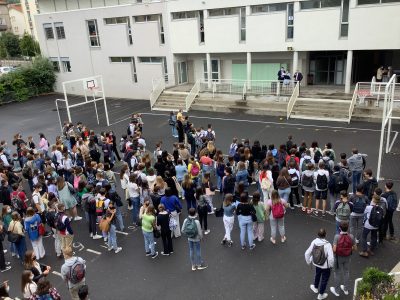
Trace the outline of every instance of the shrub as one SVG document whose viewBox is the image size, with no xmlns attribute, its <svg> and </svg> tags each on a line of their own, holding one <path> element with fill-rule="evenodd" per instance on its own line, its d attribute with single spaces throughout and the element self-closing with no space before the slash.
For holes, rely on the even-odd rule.
<svg viewBox="0 0 400 300">
<path fill-rule="evenodd" d="M 369 267 L 363 272 L 363 276 L 357 288 L 357 299 L 362 300 L 375 300 L 379 299 L 386 300 L 390 300 L 399 299 L 400 293 L 400 289 L 398 285 L 394 283 L 394 277 L 385 272 L 373 267 Z"/>
</svg>

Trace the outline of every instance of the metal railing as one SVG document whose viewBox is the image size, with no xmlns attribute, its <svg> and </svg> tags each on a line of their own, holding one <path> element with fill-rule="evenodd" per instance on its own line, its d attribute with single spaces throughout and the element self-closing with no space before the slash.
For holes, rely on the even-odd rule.
<svg viewBox="0 0 400 300">
<path fill-rule="evenodd" d="M 350 124 L 351 119 L 354 109 L 359 93 L 359 83 L 357 83 L 355 88 L 353 94 L 349 109 L 349 113 L 348 124 Z"/>
<path fill-rule="evenodd" d="M 152 110 L 153 108 L 153 107 L 157 100 L 160 96 L 163 91 L 164 91 L 165 87 L 165 82 L 164 77 L 162 77 L 155 81 L 153 79 L 153 89 L 150 95 L 150 104 Z"/>
<path fill-rule="evenodd" d="M 186 111 L 189 111 L 190 107 L 195 99 L 198 95 L 200 91 L 200 80 L 197 80 L 196 82 L 185 99 L 186 109 Z"/>
<path fill-rule="evenodd" d="M 359 282 L 363 281 L 362 280 L 362 278 L 357 278 L 355 281 L 354 285 L 353 300 L 355 300 L 357 296 L 357 290 Z M 399 276 L 400 274 L 400 272 L 390 272 L 392 273 L 388 273 L 388 275 L 395 276 Z"/>
<path fill-rule="evenodd" d="M 296 101 L 299 95 L 299 83 L 296 83 L 293 92 L 288 102 L 287 109 L 287 119 L 289 119 Z"/>
<path fill-rule="evenodd" d="M 247 97 L 247 83 L 245 82 L 243 86 L 242 99 L 242 100 L 246 101 Z"/>
</svg>

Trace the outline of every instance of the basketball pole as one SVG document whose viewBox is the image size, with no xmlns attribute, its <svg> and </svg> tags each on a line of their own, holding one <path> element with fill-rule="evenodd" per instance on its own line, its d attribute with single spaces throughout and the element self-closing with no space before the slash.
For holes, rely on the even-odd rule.
<svg viewBox="0 0 400 300">
<path fill-rule="evenodd" d="M 94 88 L 91 88 L 91 89 L 93 96 L 93 100 L 95 108 L 96 115 L 97 121 L 98 126 L 99 124 L 99 119 L 97 107 L 96 101 L 95 92 Z"/>
<path fill-rule="evenodd" d="M 107 126 L 110 126 L 109 121 L 108 110 L 107 105 L 106 98 L 104 90 L 103 77 L 101 76 L 100 78 L 102 91 L 105 110 L 106 119 L 107 123 Z"/>
<path fill-rule="evenodd" d="M 69 105 L 67 95 L 65 84 L 65 82 L 63 82 L 64 97 L 66 104 L 68 119 L 69 122 L 72 122 L 71 117 Z"/>
</svg>

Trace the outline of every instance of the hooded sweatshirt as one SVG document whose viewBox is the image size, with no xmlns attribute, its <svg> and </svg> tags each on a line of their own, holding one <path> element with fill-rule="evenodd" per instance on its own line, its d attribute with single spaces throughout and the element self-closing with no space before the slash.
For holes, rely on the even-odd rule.
<svg viewBox="0 0 400 300">
<path fill-rule="evenodd" d="M 41 219 L 39 215 L 37 214 L 34 215 L 30 217 L 26 217 L 24 222 L 25 226 L 25 230 L 28 234 L 29 238 L 31 241 L 35 241 L 39 239 L 40 235 L 39 234 L 38 227 L 41 222 Z"/>
<path fill-rule="evenodd" d="M 351 171 L 355 171 L 362 172 L 363 168 L 363 157 L 365 157 L 368 155 L 357 153 L 359 154 L 353 154 L 347 161 L 349 166 L 349 170 Z"/>
<path fill-rule="evenodd" d="M 316 238 L 311 243 L 308 249 L 306 250 L 305 255 L 305 259 L 307 263 L 308 264 L 309 264 L 313 263 L 313 265 L 322 269 L 325 269 L 332 268 L 334 264 L 334 256 L 332 246 L 326 239 Z M 313 261 L 312 255 L 312 251 L 314 247 L 314 245 L 316 246 L 320 246 L 324 245 L 325 254 L 327 259 L 323 265 L 322 266 L 314 264 Z"/>
<path fill-rule="evenodd" d="M 66 280 L 68 283 L 68 287 L 69 289 L 73 288 L 78 285 L 80 285 L 85 282 L 85 278 L 80 282 L 76 284 L 74 284 L 68 279 L 70 276 L 71 268 L 74 264 L 75 262 L 79 262 L 83 264 L 85 267 L 85 271 L 86 269 L 85 260 L 79 257 L 74 257 L 73 255 L 73 257 L 66 259 L 64 264 L 61 267 L 61 274 L 64 280 Z"/>
</svg>

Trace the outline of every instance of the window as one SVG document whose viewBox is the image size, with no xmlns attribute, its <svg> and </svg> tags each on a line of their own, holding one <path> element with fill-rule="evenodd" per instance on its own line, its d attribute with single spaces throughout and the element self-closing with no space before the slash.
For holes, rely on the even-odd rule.
<svg viewBox="0 0 400 300">
<path fill-rule="evenodd" d="M 137 77 L 135 61 L 134 57 L 109 57 L 111 63 L 131 63 L 132 73 L 132 78 L 133 82 L 137 83 Z"/>
<path fill-rule="evenodd" d="M 45 36 L 47 40 L 52 39 L 54 39 L 54 34 L 53 30 L 52 25 L 51 23 L 44 23 L 43 25 L 45 33 Z"/>
<path fill-rule="evenodd" d="M 268 4 L 263 5 L 259 5 L 251 6 L 251 10 L 252 14 L 263 13 L 273 12 L 280 11 L 286 11 L 287 7 L 286 3 L 274 3 L 276 4 L 272 4 L 266 5 Z"/>
<path fill-rule="evenodd" d="M 87 20 L 87 24 L 90 42 L 90 46 L 93 47 L 100 47 L 100 42 L 97 24 L 97 20 Z"/>
<path fill-rule="evenodd" d="M 141 63 L 161 63 L 163 59 L 162 57 L 140 57 L 138 58 Z"/>
<path fill-rule="evenodd" d="M 52 62 L 53 68 L 55 72 L 60 72 L 60 68 L 59 61 L 57 57 L 50 57 L 50 61 Z"/>
<path fill-rule="evenodd" d="M 211 77 L 212 81 L 216 81 L 217 83 L 219 80 L 219 60 L 217 59 L 211 59 Z M 208 80 L 207 63 L 207 61 L 205 60 L 203 61 L 204 73 L 204 79 L 207 80 Z"/>
<path fill-rule="evenodd" d="M 125 16 L 125 17 L 106 18 L 105 17 L 104 21 L 106 25 L 123 24 L 127 24 L 129 20 L 129 17 Z"/>
<path fill-rule="evenodd" d="M 162 15 L 159 15 L 159 20 L 158 20 L 160 35 L 160 44 L 165 44 L 165 37 L 163 23 Z"/>
<path fill-rule="evenodd" d="M 172 19 L 175 20 L 180 19 L 184 19 L 195 18 L 196 16 L 196 11 L 186 11 L 182 12 L 173 12 L 172 15 Z"/>
<path fill-rule="evenodd" d="M 343 37 L 347 37 L 348 35 L 348 31 L 349 21 L 348 17 L 349 13 L 349 0 L 343 0 L 342 3 L 341 19 L 340 36 Z"/>
<path fill-rule="evenodd" d="M 294 4 L 292 3 L 288 3 L 287 6 L 287 37 L 285 37 L 289 40 L 293 39 L 294 35 Z"/>
<path fill-rule="evenodd" d="M 340 7 L 341 5 L 341 0 L 310 0 L 306 1 L 301 1 L 300 4 L 301 9 L 310 9 L 321 8 L 336 7 Z"/>
<path fill-rule="evenodd" d="M 63 72 L 72 72 L 71 70 L 71 66 L 70 61 L 68 57 L 61 57 L 60 59 L 61 61 Z"/>
<path fill-rule="evenodd" d="M 134 21 L 137 23 L 150 22 L 154 21 L 158 21 L 158 17 L 159 15 L 157 14 L 153 14 L 155 15 L 148 15 L 138 16 L 134 16 Z"/>
<path fill-rule="evenodd" d="M 246 9 L 247 8 L 244 7 L 240 8 L 240 40 L 241 42 L 245 42 L 246 40 Z"/>
<path fill-rule="evenodd" d="M 64 27 L 62 22 L 56 22 L 58 23 L 54 23 L 54 25 L 56 33 L 57 39 L 65 39 L 65 32 Z"/>
<path fill-rule="evenodd" d="M 240 11 L 240 9 L 236 7 L 232 8 L 227 8 L 213 9 L 209 9 L 208 11 L 208 15 L 211 17 L 218 16 L 235 15 L 239 15 Z"/>
</svg>

